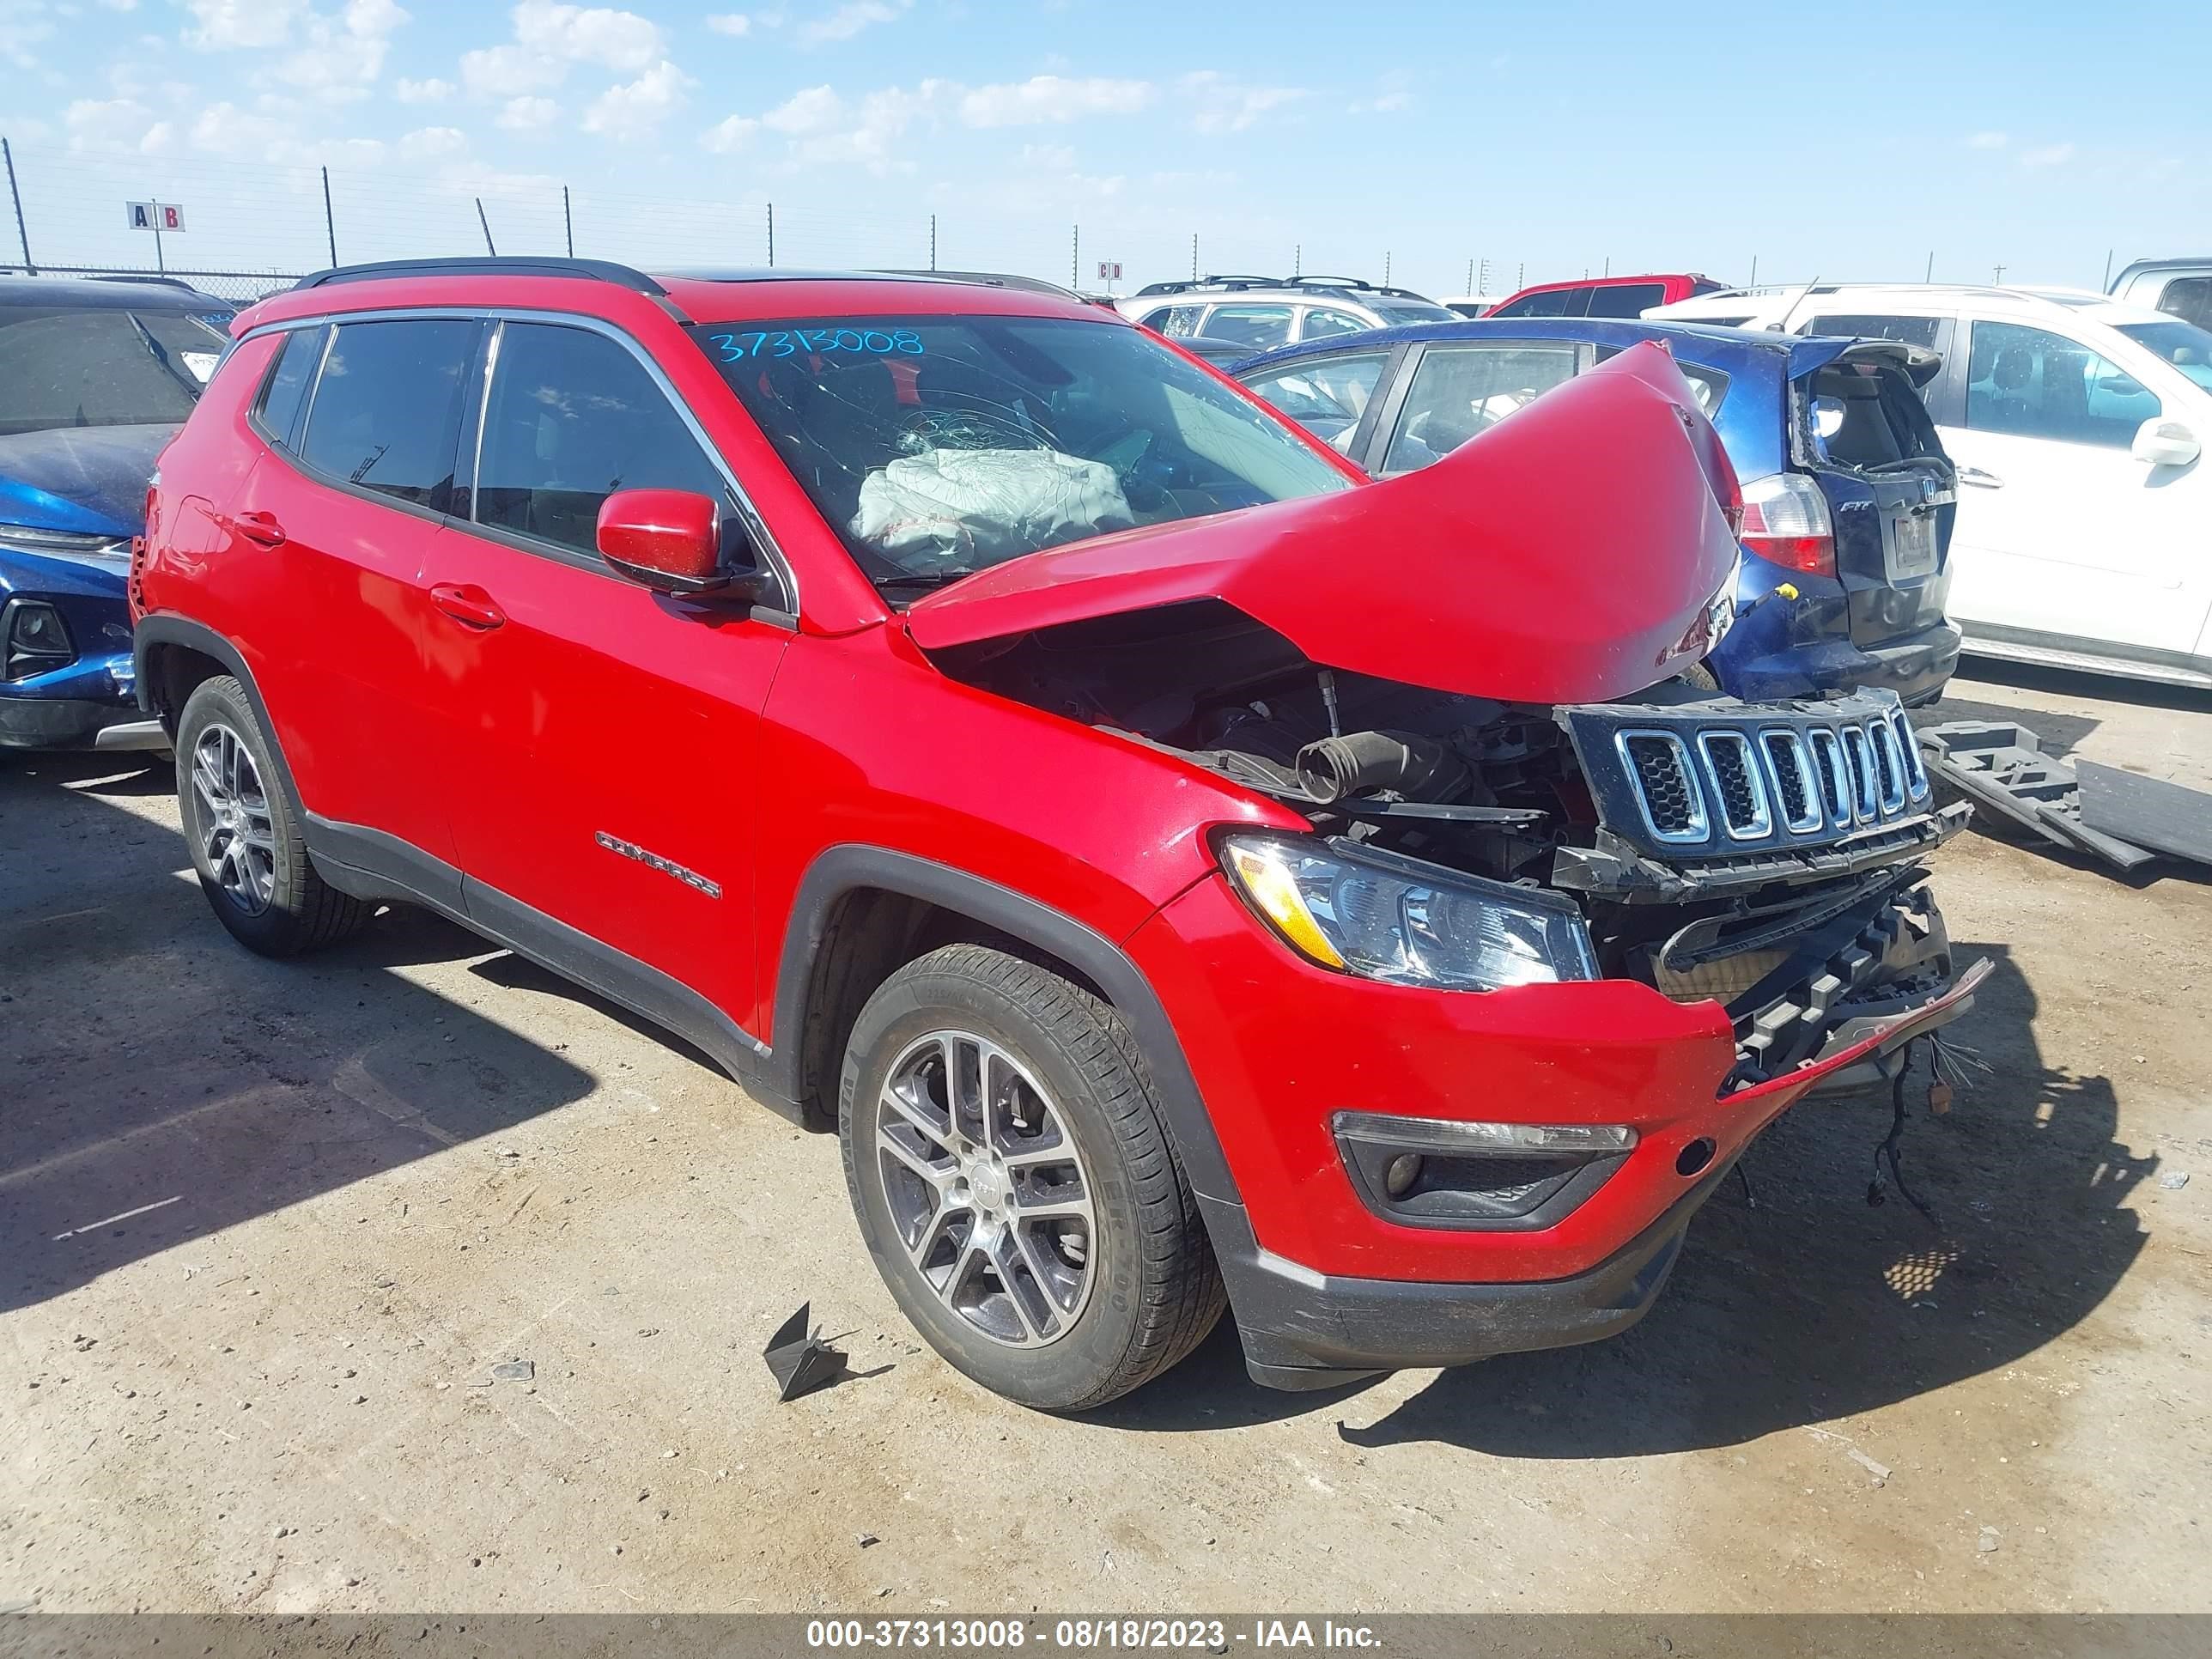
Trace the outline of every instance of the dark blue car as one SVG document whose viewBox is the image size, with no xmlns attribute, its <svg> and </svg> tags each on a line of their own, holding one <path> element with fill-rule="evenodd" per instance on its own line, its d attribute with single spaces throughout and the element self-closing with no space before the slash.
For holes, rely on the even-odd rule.
<svg viewBox="0 0 2212 1659">
<path fill-rule="evenodd" d="M 0 278 L 0 747 L 158 747 L 166 739 L 136 708 L 131 633 L 125 598 L 131 541 L 143 526 L 145 495 L 156 457 L 189 412 L 227 344 L 230 307 L 182 285 L 120 279 Z"/>
<path fill-rule="evenodd" d="M 1941 366 L 1932 353 L 1899 342 L 1796 337 L 1730 328 L 1585 319 L 1521 318 L 1395 328 L 1279 349 L 1237 366 L 1235 378 L 1380 477 L 1424 466 L 1558 384 L 1631 345 L 1654 339 L 1668 345 L 1714 424 L 1743 483 L 1746 509 L 1736 624 L 1707 662 L 1726 691 L 1751 699 L 1784 697 L 1854 684 L 1893 689 L 1909 704 L 1937 697 L 1957 663 L 1960 634 L 1944 615 L 1957 479 L 1916 390 Z M 1604 455 L 1592 453 L 1589 487 L 1605 488 Z"/>
</svg>

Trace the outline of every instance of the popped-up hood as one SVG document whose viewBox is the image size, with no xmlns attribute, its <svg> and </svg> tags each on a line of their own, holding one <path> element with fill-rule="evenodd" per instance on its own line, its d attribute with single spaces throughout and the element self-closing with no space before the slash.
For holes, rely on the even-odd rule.
<svg viewBox="0 0 2212 1659">
<path fill-rule="evenodd" d="M 179 428 L 165 423 L 54 428 L 0 436 L 0 520 L 41 529 L 126 537 L 143 524 L 145 495 L 158 455 Z"/>
<path fill-rule="evenodd" d="M 1547 393 L 1423 471 L 1323 495 L 1127 532 L 1035 553 L 980 572 L 913 605 L 906 617 L 913 638 L 925 650 L 951 649 L 1103 617 L 1202 599 L 1219 599 L 1274 629 L 1318 665 L 1451 692 L 1530 704 L 1594 702 L 1626 696 L 1665 678 L 1711 648 L 1715 596 L 1730 581 L 1738 549 L 1732 521 L 1741 497 L 1723 449 L 1669 356 L 1658 344 L 1639 344 Z"/>
</svg>

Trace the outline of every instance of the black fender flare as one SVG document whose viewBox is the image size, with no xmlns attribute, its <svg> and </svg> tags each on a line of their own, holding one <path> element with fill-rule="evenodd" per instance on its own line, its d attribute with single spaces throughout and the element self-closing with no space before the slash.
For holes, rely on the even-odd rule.
<svg viewBox="0 0 2212 1659">
<path fill-rule="evenodd" d="M 140 618 L 134 630 L 133 651 L 138 699 L 148 714 L 162 714 L 155 702 L 155 681 L 149 670 L 155 651 L 168 645 L 187 649 L 218 662 L 243 687 L 268 748 L 281 776 L 281 783 L 294 806 L 304 813 L 306 808 L 258 684 L 242 653 L 229 639 L 202 623 L 172 613 L 151 613 Z M 167 711 L 171 718 L 182 712 L 179 709 Z"/>
<path fill-rule="evenodd" d="M 781 1092 L 798 1099 L 812 970 L 838 900 L 856 890 L 874 889 L 915 898 L 975 921 L 1067 963 L 1090 978 L 1128 1024 L 1144 1052 L 1169 1132 L 1194 1194 L 1205 1200 L 1241 1207 L 1236 1182 L 1172 1023 L 1148 981 L 1118 945 L 1095 929 L 1013 889 L 933 860 L 868 844 L 842 843 L 826 848 L 806 867 L 787 921 L 777 969 L 771 1060 Z"/>
</svg>

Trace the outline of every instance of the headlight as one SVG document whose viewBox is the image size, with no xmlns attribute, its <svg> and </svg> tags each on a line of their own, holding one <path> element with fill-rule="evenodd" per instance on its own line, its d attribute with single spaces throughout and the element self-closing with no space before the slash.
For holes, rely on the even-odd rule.
<svg viewBox="0 0 2212 1659">
<path fill-rule="evenodd" d="M 1238 835 L 1222 842 L 1224 866 L 1245 899 L 1296 951 L 1320 965 L 1388 982 L 1433 988 L 1477 990 L 1597 977 L 1587 924 L 1569 900 L 1455 872 L 1345 841 Z"/>
<path fill-rule="evenodd" d="M 99 534 L 42 529 L 0 521 L 0 547 L 46 556 L 87 561 L 106 565 L 128 565 L 129 539 Z"/>
</svg>

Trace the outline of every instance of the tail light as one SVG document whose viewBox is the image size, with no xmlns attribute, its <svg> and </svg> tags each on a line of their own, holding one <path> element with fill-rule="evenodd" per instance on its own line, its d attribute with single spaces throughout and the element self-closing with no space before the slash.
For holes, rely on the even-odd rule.
<svg viewBox="0 0 2212 1659">
<path fill-rule="evenodd" d="M 1813 479 L 1799 473 L 1778 472 L 1742 484 L 1742 523 L 1740 539 L 1749 551 L 1772 562 L 1800 572 L 1832 577 L 1837 574 L 1834 529 L 1826 500 Z"/>
</svg>

